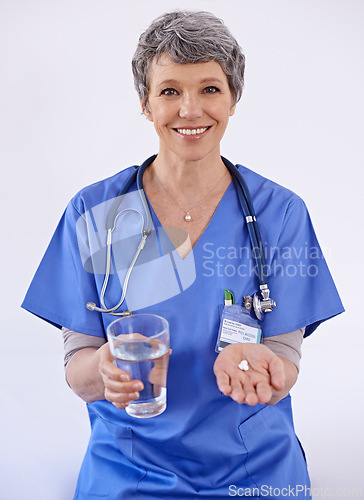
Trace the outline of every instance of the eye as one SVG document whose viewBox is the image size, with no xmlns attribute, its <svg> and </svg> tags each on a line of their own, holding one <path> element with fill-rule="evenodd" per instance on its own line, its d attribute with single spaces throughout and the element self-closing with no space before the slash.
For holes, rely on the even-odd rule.
<svg viewBox="0 0 364 500">
<path fill-rule="evenodd" d="M 179 94 L 178 93 L 175 89 L 171 88 L 167 88 L 161 91 L 161 95 L 167 96 L 171 96 Z"/>
<path fill-rule="evenodd" d="M 206 93 L 211 94 L 215 93 L 220 92 L 219 88 L 218 88 L 215 86 L 209 86 L 205 88 L 204 88 L 203 92 Z"/>
</svg>

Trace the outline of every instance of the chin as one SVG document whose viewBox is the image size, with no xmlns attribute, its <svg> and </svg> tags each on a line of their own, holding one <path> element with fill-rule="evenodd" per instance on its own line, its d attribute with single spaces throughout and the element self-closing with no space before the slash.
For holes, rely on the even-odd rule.
<svg viewBox="0 0 364 500">
<path fill-rule="evenodd" d="M 186 162 L 194 162 L 203 160 L 208 157 L 210 156 L 212 158 L 214 154 L 214 151 L 196 151 L 198 150 L 193 151 L 192 148 L 190 151 L 186 150 L 187 148 L 182 152 L 175 152 L 179 159 Z M 220 152 L 221 151 L 217 150 L 217 155 L 220 156 Z"/>
</svg>

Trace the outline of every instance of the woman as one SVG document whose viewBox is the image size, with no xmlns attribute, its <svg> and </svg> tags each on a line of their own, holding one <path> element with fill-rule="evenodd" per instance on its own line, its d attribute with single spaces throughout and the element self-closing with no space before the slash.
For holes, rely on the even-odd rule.
<svg viewBox="0 0 364 500">
<path fill-rule="evenodd" d="M 220 155 L 220 143 L 243 89 L 244 57 L 239 46 L 222 22 L 210 13 L 177 11 L 161 16 L 141 36 L 133 61 L 134 78 L 144 116 L 153 123 L 159 138 L 159 153 L 145 161 L 144 188 L 152 212 L 153 230 L 141 255 L 143 260 L 133 269 L 125 300 L 119 310 L 161 314 L 170 322 L 172 352 L 168 371 L 168 405 L 166 411 L 153 419 L 133 419 L 123 409 L 138 396 L 144 386 L 114 365 L 105 336 L 106 327 L 116 317 L 86 309 L 86 302 L 100 303 L 105 265 L 105 221 L 133 167 L 82 190 L 70 202 L 24 300 L 23 307 L 64 330 L 66 378 L 74 392 L 88 403 L 92 433 L 77 485 L 75 499 L 125 499 L 222 498 L 241 496 L 276 498 L 292 494 L 300 498 L 310 498 L 309 481 L 304 454 L 294 432 L 289 392 L 297 379 L 302 338 L 312 333 L 320 323 L 344 310 L 320 250 L 305 205 L 294 193 L 240 166 L 252 196 L 264 246 L 272 295 L 278 306 L 264 316 L 262 343 L 231 343 L 217 355 L 215 351 L 225 288 L 234 292 L 238 304 L 258 289 L 248 232 L 227 163 Z M 121 211 L 113 244 L 113 267 L 105 297 L 106 306 L 117 304 L 140 229 L 140 208 L 135 183 L 124 199 L 129 212 Z M 240 361 L 247 361 L 248 371 L 239 370 Z"/>
</svg>

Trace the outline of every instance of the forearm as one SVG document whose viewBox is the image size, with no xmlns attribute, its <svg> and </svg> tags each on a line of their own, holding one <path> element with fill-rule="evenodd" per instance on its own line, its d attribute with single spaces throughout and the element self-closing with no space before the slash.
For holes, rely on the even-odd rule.
<svg viewBox="0 0 364 500">
<path fill-rule="evenodd" d="M 77 351 L 67 365 L 66 376 L 67 382 L 75 393 L 77 395 L 86 402 L 91 402 L 105 399 L 104 393 L 105 389 L 102 377 L 99 370 L 100 356 L 101 349 L 108 348 L 108 344 L 106 344 L 98 349 L 89 347 Z"/>
<path fill-rule="evenodd" d="M 272 406 L 288 395 L 289 392 L 296 382 L 298 377 L 298 371 L 295 365 L 291 361 L 286 358 L 282 356 L 278 356 L 281 360 L 283 362 L 284 368 L 285 381 L 284 388 L 282 391 L 273 390 L 273 395 L 271 399 L 267 404 Z"/>
</svg>

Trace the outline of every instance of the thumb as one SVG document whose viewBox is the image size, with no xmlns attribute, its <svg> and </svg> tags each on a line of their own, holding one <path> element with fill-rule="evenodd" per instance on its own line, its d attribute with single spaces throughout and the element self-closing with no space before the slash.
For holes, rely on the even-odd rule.
<svg viewBox="0 0 364 500">
<path fill-rule="evenodd" d="M 271 359 L 269 363 L 269 369 L 271 384 L 277 391 L 282 391 L 285 386 L 285 382 L 284 365 L 282 361 L 279 357 L 274 355 Z"/>
</svg>

